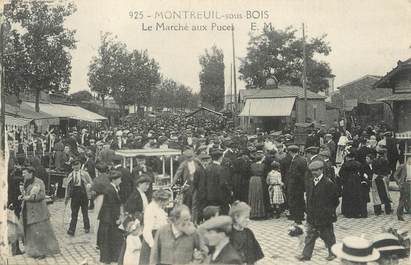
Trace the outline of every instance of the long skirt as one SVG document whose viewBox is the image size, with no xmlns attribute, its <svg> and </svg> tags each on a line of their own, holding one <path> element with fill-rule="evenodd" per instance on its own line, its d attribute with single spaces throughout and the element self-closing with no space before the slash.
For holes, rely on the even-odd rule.
<svg viewBox="0 0 411 265">
<path fill-rule="evenodd" d="M 150 261 L 151 249 L 147 242 L 146 242 L 143 237 L 141 250 L 139 264 L 141 265 L 145 265 L 150 264 Z M 154 239 L 155 236 L 155 232 L 156 234 L 157 230 L 153 230 L 152 233 Z"/>
<path fill-rule="evenodd" d="M 104 223 L 100 222 L 97 235 L 97 244 L 100 250 L 100 262 L 105 263 L 117 262 L 119 258 L 124 239 L 123 236 L 123 232 L 114 224 Z"/>
<path fill-rule="evenodd" d="M 248 201 L 251 208 L 250 218 L 262 218 L 266 217 L 266 212 L 264 202 L 264 193 L 262 179 L 260 176 L 253 176 L 250 180 L 248 197 L 249 199 Z"/>
<path fill-rule="evenodd" d="M 46 220 L 41 222 L 24 226 L 24 247 L 26 254 L 32 257 L 37 257 L 45 255 L 45 256 L 59 254 L 60 252 L 59 245 L 49 220 Z"/>
</svg>

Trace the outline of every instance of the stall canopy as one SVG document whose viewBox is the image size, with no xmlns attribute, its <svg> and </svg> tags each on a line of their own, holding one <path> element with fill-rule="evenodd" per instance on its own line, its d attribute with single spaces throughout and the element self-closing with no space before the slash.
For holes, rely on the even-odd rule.
<svg viewBox="0 0 411 265">
<path fill-rule="evenodd" d="M 87 110 L 78 106 L 61 104 L 52 104 L 40 103 L 40 109 L 41 111 L 53 116 L 53 117 L 66 118 L 74 119 L 92 122 L 99 122 L 107 119 L 107 118 L 96 113 Z M 30 106 L 34 109 L 35 103 L 31 102 L 24 103 Z"/>
<path fill-rule="evenodd" d="M 15 116 L 24 118 L 29 119 L 39 120 L 44 119 L 53 119 L 56 117 L 54 116 L 46 113 L 42 111 L 38 112 L 35 112 L 34 108 L 31 107 L 25 103 L 23 103 L 18 106 L 14 106 L 9 104 L 6 104 L 6 114 L 9 114 L 9 116 Z"/>
<path fill-rule="evenodd" d="M 247 98 L 243 109 L 239 116 L 260 117 L 283 117 L 290 116 L 295 102 L 295 97 L 290 97 L 288 98 Z"/>
<path fill-rule="evenodd" d="M 23 127 L 28 125 L 32 120 L 32 119 L 11 116 L 6 114 L 5 117 L 5 122 L 6 126 L 10 126 Z"/>
</svg>

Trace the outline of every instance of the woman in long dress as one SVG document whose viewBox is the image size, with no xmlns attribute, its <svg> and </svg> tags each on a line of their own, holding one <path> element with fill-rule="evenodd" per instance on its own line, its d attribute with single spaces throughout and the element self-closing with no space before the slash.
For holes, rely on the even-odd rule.
<svg viewBox="0 0 411 265">
<path fill-rule="evenodd" d="M 249 189 L 248 202 L 251 208 L 250 218 L 258 219 L 266 217 L 266 213 L 264 197 L 265 192 L 263 189 L 263 180 L 265 165 L 263 162 L 266 159 L 262 151 L 257 151 L 255 158 L 255 162 L 251 166 L 251 178 L 249 184 Z M 265 177 L 264 180 L 265 182 Z"/>
<path fill-rule="evenodd" d="M 345 133 L 341 131 L 341 135 L 337 144 L 336 163 L 337 165 L 341 165 L 344 161 L 344 158 L 347 153 L 346 151 L 346 147 L 349 141 L 349 140 Z"/>
<path fill-rule="evenodd" d="M 34 258 L 42 259 L 46 256 L 60 253 L 59 245 L 49 220 L 50 216 L 45 200 L 45 186 L 42 180 L 33 176 L 35 169 L 32 167 L 25 167 L 22 172 L 24 179 L 24 187 L 21 194 L 18 198 L 23 201 L 22 206 L 22 212 L 21 217 L 23 221 L 24 237 L 24 247 L 26 254 Z"/>
<path fill-rule="evenodd" d="M 362 188 L 361 183 L 362 179 L 362 166 L 359 162 L 355 160 L 355 153 L 350 153 L 345 157 L 345 161 L 340 169 L 339 174 L 342 184 L 342 200 L 341 211 L 344 216 L 348 218 L 360 218 L 362 214 L 362 210 L 361 207 L 363 199 L 362 198 Z"/>
</svg>

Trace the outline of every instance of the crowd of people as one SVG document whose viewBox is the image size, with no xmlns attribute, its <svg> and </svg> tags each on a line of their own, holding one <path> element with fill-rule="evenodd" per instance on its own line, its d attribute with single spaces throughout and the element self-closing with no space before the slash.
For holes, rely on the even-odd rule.
<svg viewBox="0 0 411 265">
<path fill-rule="evenodd" d="M 339 255 L 347 260 L 347 246 L 342 250 L 337 248 L 333 225 L 337 220 L 336 209 L 341 202 L 341 213 L 347 218 L 368 218 L 367 204 L 372 201 L 375 215 L 382 215 L 382 205 L 386 214 L 391 214 L 393 206 L 388 187 L 390 179 L 396 180 L 400 188 L 400 199 L 396 213 L 399 220 L 404 220 L 404 211 L 409 212 L 411 179 L 403 160 L 403 144 L 395 140 L 392 134 L 383 127 L 353 128 L 349 131 L 337 125 L 330 128 L 310 126 L 305 146 L 298 146 L 293 143 L 293 132 L 286 132 L 280 135 L 257 131 L 256 135 L 250 135 L 245 131 L 227 127 L 225 123 L 196 117 L 170 116 L 128 118 L 117 128 L 72 130 L 66 135 L 50 132 L 44 146 L 54 154 L 44 158 L 11 155 L 9 170 L 9 204 L 23 221 L 24 228 L 29 228 L 31 218 L 42 219 L 37 223 L 44 232 L 41 236 L 30 234 L 30 229 L 24 229 L 24 249 L 27 254 L 40 258 L 58 253 L 59 248 L 49 221 L 49 214 L 44 200 L 46 175 L 44 166 L 51 165 L 52 169 L 65 173 L 65 204 L 70 203 L 71 219 L 67 234 L 72 237 L 76 235 L 78 212 L 82 212 L 84 233 L 88 233 L 95 222 L 101 263 L 138 264 L 187 264 L 193 261 L 220 264 L 253 264 L 265 256 L 252 231 L 247 226 L 250 220 L 289 218 L 293 223 L 289 231 L 290 237 L 303 234 L 302 222 L 306 220 L 305 250 L 297 258 L 302 261 L 311 259 L 316 239 L 320 236 L 329 250 L 328 261 Z M 157 157 L 136 157 L 131 172 L 115 152 L 120 149 L 154 149 L 181 149 L 181 155 L 169 161 L 176 170 L 171 187 L 180 187 L 182 202 L 174 202 L 175 207 L 169 210 L 170 198 L 176 197 L 165 189 L 154 189 L 155 176 L 163 171 L 161 159 Z M 96 212 L 97 222 L 90 221 L 88 213 L 92 208 Z M 31 216 L 33 204 L 40 209 L 36 214 L 43 217 Z M 366 255 L 376 257 L 370 242 Z M 13 244 L 14 253 L 19 254 L 19 245 Z M 18 177 L 21 171 L 17 165 L 21 165 L 24 181 Z M 171 175 L 171 166 L 166 166 L 166 174 Z M 348 239 L 343 244 L 351 244 Z"/>
</svg>

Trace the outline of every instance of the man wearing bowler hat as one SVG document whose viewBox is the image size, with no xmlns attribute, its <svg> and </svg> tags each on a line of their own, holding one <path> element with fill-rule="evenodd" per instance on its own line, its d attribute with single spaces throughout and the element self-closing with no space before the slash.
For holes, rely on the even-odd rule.
<svg viewBox="0 0 411 265">
<path fill-rule="evenodd" d="M 307 231 L 303 253 L 296 258 L 301 261 L 310 260 L 314 249 L 316 239 L 319 237 L 324 241 L 329 253 L 328 257 L 326 259 L 329 261 L 334 259 L 335 255 L 331 252 L 331 248 L 336 242 L 333 226 L 333 223 L 337 221 L 336 211 L 339 201 L 336 184 L 323 174 L 324 163 L 321 161 L 315 161 L 309 164 L 308 168 L 311 172 L 313 179 L 307 190 Z"/>
<path fill-rule="evenodd" d="M 65 199 L 65 205 L 69 204 L 68 203 L 69 199 L 71 199 L 71 219 L 69 229 L 67 232 L 67 235 L 74 236 L 76 228 L 78 215 L 80 208 L 82 213 L 85 233 L 89 233 L 90 229 L 90 225 L 88 213 L 88 194 L 91 188 L 92 179 L 86 171 L 81 169 L 81 163 L 79 160 L 75 159 L 72 164 L 73 171 L 68 175 L 66 192 Z"/>
</svg>

